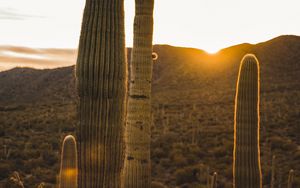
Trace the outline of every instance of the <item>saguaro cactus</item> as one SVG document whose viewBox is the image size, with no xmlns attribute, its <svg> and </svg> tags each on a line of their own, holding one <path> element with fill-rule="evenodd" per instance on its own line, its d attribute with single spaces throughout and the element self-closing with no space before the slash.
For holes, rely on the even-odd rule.
<svg viewBox="0 0 300 188">
<path fill-rule="evenodd" d="M 237 83 L 235 103 L 234 132 L 234 162 L 233 173 L 234 181 L 233 183 L 235 188 L 262 188 L 260 158 L 259 135 L 259 63 L 256 57 L 251 54 L 247 54 L 242 60 L 240 66 L 238 79 Z"/>
<path fill-rule="evenodd" d="M 210 172 L 210 168 L 208 165 L 207 170 L 206 179 L 207 179 L 206 183 L 207 183 L 206 187 L 209 188 L 210 188 L 211 184 L 211 179 Z"/>
<path fill-rule="evenodd" d="M 292 168 L 289 172 L 288 180 L 288 184 L 287 188 L 293 188 L 294 175 L 294 171 Z"/>
<path fill-rule="evenodd" d="M 125 188 L 149 188 L 151 183 L 150 160 L 150 138 L 151 116 L 151 92 L 152 70 L 153 65 L 152 52 L 153 21 L 153 16 L 154 0 L 135 0 L 135 6 L 134 33 L 134 42 L 132 52 L 130 82 L 129 87 L 128 106 L 125 138 L 126 144 L 126 152 L 124 172 L 124 184 Z"/>
<path fill-rule="evenodd" d="M 217 172 L 214 172 L 213 177 L 212 175 L 211 188 L 217 188 Z"/>
<path fill-rule="evenodd" d="M 78 173 L 77 164 L 77 149 L 76 142 L 75 138 L 71 135 L 67 135 L 69 136 L 66 136 L 63 142 L 61 157 L 60 179 L 59 188 L 77 188 L 77 177 Z"/>
<path fill-rule="evenodd" d="M 272 158 L 272 162 L 271 177 L 271 184 L 270 188 L 275 188 L 275 183 L 276 169 L 276 157 L 274 154 Z"/>
<path fill-rule="evenodd" d="M 77 139 L 78 141 L 79 165 L 78 186 L 81 188 L 97 188 L 101 187 L 117 188 L 121 186 L 121 172 L 124 160 L 124 138 L 126 93 L 127 89 L 127 66 L 125 58 L 124 8 L 124 0 L 87 0 L 84 11 L 76 68 L 77 84 L 79 96 L 79 100 L 78 113 L 79 123 L 77 131 L 78 135 Z"/>
</svg>

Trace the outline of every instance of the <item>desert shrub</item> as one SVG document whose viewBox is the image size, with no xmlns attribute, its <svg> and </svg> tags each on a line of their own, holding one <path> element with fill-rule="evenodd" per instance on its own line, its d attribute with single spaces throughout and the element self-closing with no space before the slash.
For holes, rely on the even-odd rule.
<svg viewBox="0 0 300 188">
<path fill-rule="evenodd" d="M 172 159 L 172 163 L 177 167 L 183 167 L 187 165 L 188 163 L 188 161 L 186 157 L 182 154 L 181 154 L 177 153 L 179 154 L 173 156 Z"/>
<path fill-rule="evenodd" d="M 171 162 L 168 158 L 164 158 L 160 160 L 160 163 L 163 167 L 168 168 L 171 166 Z"/>
<path fill-rule="evenodd" d="M 154 148 L 151 152 L 152 155 L 154 160 L 157 159 L 166 158 L 168 155 L 168 153 L 164 150 L 161 148 Z"/>
<path fill-rule="evenodd" d="M 151 188 L 167 188 L 164 184 L 160 183 L 161 182 L 152 181 L 151 184 Z"/>
<path fill-rule="evenodd" d="M 180 169 L 176 170 L 175 174 L 176 180 L 176 184 L 179 185 L 180 185 L 188 183 L 197 182 L 197 178 L 199 171 L 199 169 L 194 167 L 187 167 Z"/>
<path fill-rule="evenodd" d="M 7 163 L 3 163 L 3 161 L 1 161 L 0 164 L 0 180 L 6 178 L 7 178 L 7 176 L 9 173 L 9 169 L 11 169 L 11 166 Z"/>
</svg>

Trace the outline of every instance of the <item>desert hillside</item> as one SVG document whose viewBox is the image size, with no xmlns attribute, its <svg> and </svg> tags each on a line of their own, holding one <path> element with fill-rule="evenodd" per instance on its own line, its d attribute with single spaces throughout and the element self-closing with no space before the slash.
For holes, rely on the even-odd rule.
<svg viewBox="0 0 300 188">
<path fill-rule="evenodd" d="M 293 168 L 296 174 L 295 186 L 300 188 L 300 36 L 280 36 L 272 40 L 254 45 L 250 44 L 242 44 L 224 49 L 214 55 L 208 54 L 202 50 L 161 45 L 154 46 L 154 51 L 160 56 L 154 65 L 152 105 L 153 109 L 152 144 L 152 179 L 161 182 L 169 187 L 181 187 L 192 188 L 206 185 L 208 166 L 211 173 L 218 172 L 218 187 L 232 187 L 233 116 L 235 91 L 239 62 L 246 53 L 254 53 L 259 58 L 261 69 L 261 159 L 263 174 L 263 184 L 268 186 L 270 181 L 270 171 L 272 155 L 277 155 L 277 186 L 286 187 L 288 171 Z M 6 183 L 8 177 L 14 171 L 19 171 L 27 187 L 35 187 L 41 182 L 45 182 L 49 185 L 56 184 L 56 176 L 59 172 L 60 148 L 61 142 L 64 135 L 75 132 L 76 116 L 76 95 L 74 71 L 74 66 L 61 68 L 40 70 L 28 68 L 15 68 L 0 73 L 0 181 Z M 63 56 L 57 64 L 53 60 L 52 65 L 62 65 L 65 61 L 66 65 L 75 64 L 76 51 L 53 50 L 38 52 L 52 54 L 51 58 Z M 8 48 L 1 47 L 0 51 L 0 61 L 6 58 L 1 51 Z M 13 48 L 14 52 L 25 49 Z M 14 61 L 11 55 L 7 61 Z M 33 52 L 28 49 L 25 53 Z M 42 63 L 49 63 L 43 59 Z"/>
</svg>

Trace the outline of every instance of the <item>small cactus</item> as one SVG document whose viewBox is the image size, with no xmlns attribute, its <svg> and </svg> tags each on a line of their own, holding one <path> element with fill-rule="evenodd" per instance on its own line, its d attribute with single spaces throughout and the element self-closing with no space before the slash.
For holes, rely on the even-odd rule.
<svg viewBox="0 0 300 188">
<path fill-rule="evenodd" d="M 11 152 L 11 151 L 10 147 L 9 149 L 7 145 L 3 145 L 3 151 L 4 159 L 8 160 L 10 156 Z"/>
<path fill-rule="evenodd" d="M 59 188 L 77 188 L 77 176 L 78 172 L 77 165 L 77 150 L 75 138 L 71 135 L 67 136 L 66 136 L 63 142 L 61 160 L 60 179 L 60 184 Z"/>
<path fill-rule="evenodd" d="M 217 172 L 214 172 L 214 173 L 212 177 L 211 184 L 211 188 L 217 188 Z"/>
<path fill-rule="evenodd" d="M 288 184 L 287 188 L 293 188 L 294 175 L 294 171 L 292 168 L 289 172 L 288 180 Z"/>
<path fill-rule="evenodd" d="M 260 160 L 259 133 L 259 63 L 256 57 L 251 54 L 247 54 L 242 60 L 240 66 L 238 79 L 237 83 L 235 103 L 234 126 L 234 157 L 233 174 L 234 180 L 233 184 L 234 188 L 262 188 L 262 182 Z"/>
<path fill-rule="evenodd" d="M 276 157 L 277 156 L 273 155 L 272 160 L 272 167 L 271 171 L 272 169 L 271 180 L 271 184 L 270 188 L 275 188 L 275 183 L 276 169 Z"/>
<path fill-rule="evenodd" d="M 207 170 L 207 175 L 206 173 L 207 177 L 207 182 L 205 183 L 207 183 L 206 187 L 209 188 L 211 187 L 211 179 L 210 172 L 210 168 L 208 165 Z"/>
</svg>

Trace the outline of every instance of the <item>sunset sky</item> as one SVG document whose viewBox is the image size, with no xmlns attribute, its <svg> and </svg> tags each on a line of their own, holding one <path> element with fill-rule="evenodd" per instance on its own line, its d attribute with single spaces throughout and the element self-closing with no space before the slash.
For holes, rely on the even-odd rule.
<svg viewBox="0 0 300 188">
<path fill-rule="evenodd" d="M 155 5 L 155 21 L 154 44 L 167 44 L 179 46 L 193 47 L 203 49 L 209 52 L 215 52 L 222 48 L 244 42 L 255 43 L 267 40 L 283 34 L 289 34 L 300 35 L 300 16 L 299 12 L 300 0 L 225 0 L 156 0 Z M 35 47 L 50 48 L 77 48 L 82 15 L 85 0 L 0 0 L 0 45 L 11 45 Z M 126 22 L 126 35 L 127 45 L 131 47 L 132 41 L 132 28 L 134 12 L 134 0 L 125 0 Z"/>
</svg>

